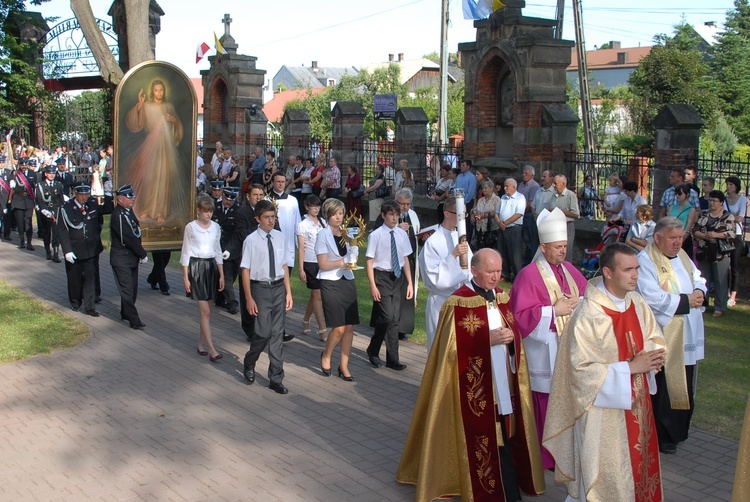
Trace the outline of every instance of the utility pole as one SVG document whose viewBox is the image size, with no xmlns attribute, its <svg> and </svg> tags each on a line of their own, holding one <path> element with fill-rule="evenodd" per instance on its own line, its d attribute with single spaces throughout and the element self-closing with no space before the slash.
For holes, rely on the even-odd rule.
<svg viewBox="0 0 750 502">
<path fill-rule="evenodd" d="M 439 114 L 438 125 L 439 129 L 438 140 L 440 144 L 447 144 L 448 140 L 447 129 L 447 101 L 448 69 L 448 49 L 447 45 L 449 16 L 449 4 L 448 0 L 441 0 L 441 33 L 440 56 Z"/>
<path fill-rule="evenodd" d="M 595 147 L 592 123 L 591 102 L 589 89 L 587 64 L 584 35 L 582 21 L 582 9 L 581 0 L 573 0 L 573 9 L 576 38 L 576 42 L 578 62 L 579 86 L 582 118 L 584 137 L 584 146 L 585 152 L 589 158 L 594 153 Z"/>
<path fill-rule="evenodd" d="M 556 21 L 555 38 L 561 41 L 562 37 L 563 25 L 564 10 L 564 6 L 565 0 L 558 0 L 556 10 Z"/>
</svg>

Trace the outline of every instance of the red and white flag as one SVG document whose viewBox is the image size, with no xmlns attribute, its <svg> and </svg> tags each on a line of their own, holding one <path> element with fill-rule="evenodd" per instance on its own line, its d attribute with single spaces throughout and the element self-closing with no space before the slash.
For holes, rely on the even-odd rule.
<svg viewBox="0 0 750 502">
<path fill-rule="evenodd" d="M 210 48 L 211 47 L 205 42 L 198 45 L 196 55 L 196 63 L 197 63 L 203 58 Z"/>
</svg>

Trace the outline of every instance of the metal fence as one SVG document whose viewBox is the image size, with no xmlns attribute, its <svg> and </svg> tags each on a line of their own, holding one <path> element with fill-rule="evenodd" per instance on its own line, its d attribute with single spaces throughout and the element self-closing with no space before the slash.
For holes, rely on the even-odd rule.
<svg viewBox="0 0 750 502">
<path fill-rule="evenodd" d="M 707 156 L 699 157 L 690 161 L 691 164 L 696 166 L 699 180 L 709 176 L 715 179 L 715 189 L 725 191 L 726 187 L 726 178 L 730 176 L 737 176 L 740 180 L 743 193 L 747 193 L 748 186 L 750 185 L 750 154 L 741 157 L 737 156 L 722 157 L 711 154 Z"/>
<path fill-rule="evenodd" d="M 603 150 L 590 154 L 579 152 L 565 152 L 565 174 L 568 179 L 568 188 L 576 192 L 581 207 L 582 215 L 591 219 L 604 219 L 604 199 L 607 187 L 611 186 L 610 177 L 626 176 L 629 180 L 638 182 L 639 192 L 647 201 L 651 201 L 653 186 L 653 158 L 641 155 L 635 152 L 624 152 L 612 150 Z"/>
<path fill-rule="evenodd" d="M 286 166 L 288 155 L 286 150 L 293 150 L 295 155 L 316 159 L 320 154 L 325 155 L 326 163 L 332 154 L 342 156 L 343 151 L 351 152 L 354 160 L 350 161 L 358 170 L 365 184 L 369 183 L 370 179 L 374 177 L 377 164 L 396 167 L 398 159 L 407 158 L 415 183 L 415 195 L 426 195 L 432 193 L 438 176 L 441 162 L 450 161 L 452 154 L 458 159 L 463 155 L 462 145 L 456 146 L 445 144 L 425 142 L 412 143 L 407 147 L 399 147 L 398 143 L 381 140 L 355 138 L 346 142 L 308 138 L 301 138 L 291 145 L 286 146 L 283 138 L 279 136 L 267 136 L 259 139 L 254 143 L 246 145 L 245 152 L 256 145 L 266 152 L 270 150 L 276 154 L 276 163 L 280 166 Z M 340 161 L 339 164 L 348 164 Z"/>
</svg>

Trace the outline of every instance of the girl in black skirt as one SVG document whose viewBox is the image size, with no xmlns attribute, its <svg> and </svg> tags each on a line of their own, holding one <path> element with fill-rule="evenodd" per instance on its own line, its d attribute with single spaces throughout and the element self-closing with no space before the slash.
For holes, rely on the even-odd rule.
<svg viewBox="0 0 750 502">
<path fill-rule="evenodd" d="M 331 329 L 328 336 L 325 350 L 321 355 L 321 370 L 324 376 L 331 376 L 331 358 L 336 345 L 341 344 L 341 362 L 338 368 L 338 376 L 348 382 L 353 381 L 348 365 L 354 336 L 354 325 L 359 323 L 356 287 L 353 272 L 343 268 L 350 245 L 341 243 L 342 227 L 344 216 L 344 204 L 340 199 L 330 198 L 323 203 L 322 214 L 329 225 L 317 234 L 315 252 L 317 256 L 323 309 L 326 322 Z"/>
<path fill-rule="evenodd" d="M 197 301 L 200 313 L 200 336 L 197 348 L 197 353 L 202 356 L 210 355 L 210 361 L 215 362 L 223 358 L 223 354 L 215 350 L 212 340 L 210 325 L 210 304 L 217 291 L 224 290 L 223 260 L 220 242 L 221 230 L 219 225 L 211 220 L 215 206 L 213 200 L 207 196 L 200 196 L 197 202 L 197 219 L 185 226 L 182 251 L 180 261 L 184 271 L 184 284 L 187 294 Z M 208 350 L 204 351 L 204 342 Z"/>
</svg>

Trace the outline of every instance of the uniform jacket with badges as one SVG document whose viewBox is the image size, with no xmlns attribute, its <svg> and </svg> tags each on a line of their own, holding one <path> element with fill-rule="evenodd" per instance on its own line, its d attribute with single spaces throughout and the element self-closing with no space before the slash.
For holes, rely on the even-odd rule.
<svg viewBox="0 0 750 502">
<path fill-rule="evenodd" d="M 119 205 L 112 212 L 110 223 L 110 232 L 112 244 L 110 252 L 110 259 L 113 264 L 132 267 L 138 265 L 139 261 L 147 256 L 147 251 L 143 248 L 141 238 L 141 230 L 138 219 L 131 209 L 127 209 Z"/>
<path fill-rule="evenodd" d="M 10 195 L 10 191 L 5 188 L 2 183 L 0 186 L 0 213 L 6 208 Z M 12 178 L 12 172 L 6 169 L 2 169 L 0 172 L 0 177 L 4 182 L 10 190 L 10 181 Z"/>
<path fill-rule="evenodd" d="M 219 225 L 221 229 L 221 236 L 220 243 L 223 251 L 229 251 L 230 255 L 229 260 L 241 259 L 242 247 L 244 239 L 238 241 L 236 237 L 238 230 L 241 231 L 242 227 L 247 225 L 243 221 L 243 216 L 239 210 L 239 206 L 236 203 L 226 209 L 222 204 L 214 213 L 214 219 Z"/>
<path fill-rule="evenodd" d="M 56 226 L 59 240 L 64 254 L 73 252 L 78 260 L 93 258 L 103 251 L 101 236 L 100 209 L 96 199 L 92 197 L 82 207 L 78 206 L 76 199 L 71 199 L 62 206 Z"/>
<path fill-rule="evenodd" d="M 26 178 L 32 191 L 29 193 L 24 183 L 22 183 L 17 173 L 14 177 L 15 179 L 15 186 L 13 189 L 13 195 L 11 203 L 12 210 L 13 209 L 29 210 L 34 208 L 34 203 L 33 199 L 36 183 L 36 175 L 33 170 L 25 169 L 27 170 L 20 171 Z"/>
<path fill-rule="evenodd" d="M 65 202 L 63 195 L 65 192 L 64 186 L 58 181 L 54 180 L 51 187 L 48 185 L 46 180 L 36 186 L 36 202 L 40 210 L 48 210 L 53 213 L 54 217 L 57 218 L 59 210 Z"/>
</svg>

